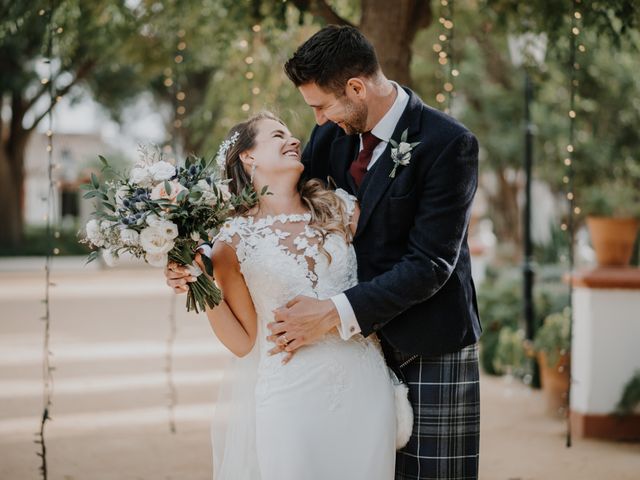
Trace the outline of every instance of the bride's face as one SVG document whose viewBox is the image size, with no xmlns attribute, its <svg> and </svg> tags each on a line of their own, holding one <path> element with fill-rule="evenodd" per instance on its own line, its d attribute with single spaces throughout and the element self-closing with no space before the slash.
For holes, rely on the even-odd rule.
<svg viewBox="0 0 640 480">
<path fill-rule="evenodd" d="M 291 172 L 294 171 L 301 173 L 304 168 L 301 162 L 300 141 L 292 135 L 286 126 L 277 121 L 270 119 L 264 119 L 259 122 L 257 126 L 257 134 L 255 140 L 255 146 L 245 154 L 245 162 L 249 167 L 254 161 L 256 164 L 256 175 Z M 249 158 L 250 155 L 253 159 Z"/>
</svg>

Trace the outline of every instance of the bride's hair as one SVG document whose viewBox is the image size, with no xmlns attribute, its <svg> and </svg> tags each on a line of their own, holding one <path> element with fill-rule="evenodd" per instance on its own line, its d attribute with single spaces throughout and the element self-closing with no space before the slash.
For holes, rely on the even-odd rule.
<svg viewBox="0 0 640 480">
<path fill-rule="evenodd" d="M 301 178 L 298 183 L 297 188 L 302 200 L 311 212 L 311 226 L 316 226 L 322 234 L 320 243 L 321 251 L 327 234 L 336 233 L 340 235 L 349 243 L 352 238 L 351 231 L 348 226 L 349 218 L 343 201 L 331 190 L 327 189 L 321 181 L 316 179 L 305 180 Z M 227 141 L 237 134 L 237 138 L 227 150 L 225 159 L 226 169 L 225 173 L 227 178 L 230 179 L 229 188 L 232 193 L 239 194 L 245 187 L 249 186 L 253 188 L 250 176 L 240 158 L 240 154 L 254 147 L 260 121 L 268 119 L 273 120 L 285 125 L 283 121 L 270 112 L 263 111 L 232 127 L 227 137 Z M 239 215 L 247 214 L 249 208 L 243 206 L 236 209 Z"/>
</svg>

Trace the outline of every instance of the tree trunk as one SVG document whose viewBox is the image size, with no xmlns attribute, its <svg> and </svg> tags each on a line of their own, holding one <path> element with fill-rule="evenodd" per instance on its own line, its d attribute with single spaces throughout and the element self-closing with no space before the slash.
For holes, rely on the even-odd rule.
<svg viewBox="0 0 640 480">
<path fill-rule="evenodd" d="M 0 226 L 0 248 L 14 248 L 18 246 L 22 240 L 23 226 L 23 214 L 24 206 L 23 183 L 24 175 L 21 170 L 19 177 L 21 181 L 16 181 L 12 166 L 16 161 L 23 165 L 24 149 L 22 151 L 22 158 L 18 159 L 8 157 L 6 149 L 6 145 L 3 141 L 0 150 Z"/>
<path fill-rule="evenodd" d="M 410 67 L 412 56 L 412 46 L 416 33 L 421 29 L 430 25 L 432 21 L 432 12 L 430 3 L 423 0 L 398 0 L 391 2 L 384 0 L 362 0 L 362 13 L 360 29 L 374 45 L 384 74 L 390 79 L 404 85 L 411 85 L 411 78 Z"/>
<path fill-rule="evenodd" d="M 13 92 L 11 100 L 11 118 L 6 133 L 3 128 L 0 140 L 0 247 L 7 248 L 17 247 L 22 240 L 24 221 L 24 162 L 27 142 L 30 136 L 30 130 L 25 130 L 22 125 L 27 103 L 18 92 Z"/>
<path fill-rule="evenodd" d="M 500 243 L 513 245 L 514 251 L 514 256 L 518 256 L 520 251 L 519 246 L 522 240 L 522 230 L 520 210 L 518 204 L 518 196 L 519 188 L 517 182 L 510 182 L 506 177 L 505 170 L 497 169 L 495 173 L 497 181 L 497 190 L 494 195 L 489 195 L 490 209 L 493 214 L 491 217 L 494 224 L 494 232 Z"/>
</svg>

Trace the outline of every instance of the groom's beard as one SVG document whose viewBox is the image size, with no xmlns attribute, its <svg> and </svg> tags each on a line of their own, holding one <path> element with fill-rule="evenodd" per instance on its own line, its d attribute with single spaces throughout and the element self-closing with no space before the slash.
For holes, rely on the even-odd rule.
<svg viewBox="0 0 640 480">
<path fill-rule="evenodd" d="M 341 122 L 336 122 L 345 132 L 348 135 L 360 134 L 365 132 L 367 116 L 368 116 L 368 108 L 366 104 L 359 105 L 352 102 L 345 102 L 345 119 Z"/>
</svg>

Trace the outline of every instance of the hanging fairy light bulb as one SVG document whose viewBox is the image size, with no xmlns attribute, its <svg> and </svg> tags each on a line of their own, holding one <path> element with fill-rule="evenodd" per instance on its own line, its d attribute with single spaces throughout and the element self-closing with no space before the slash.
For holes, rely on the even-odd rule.
<svg viewBox="0 0 640 480">
<path fill-rule="evenodd" d="M 253 81 L 256 77 L 255 73 L 253 70 L 256 59 L 254 55 L 260 41 L 259 35 L 262 30 L 261 24 L 255 24 L 251 26 L 252 37 L 251 41 L 244 39 L 241 40 L 239 44 L 242 50 L 246 50 L 251 47 L 249 51 L 244 58 L 244 62 L 247 67 L 247 71 L 245 73 L 245 78 L 249 81 L 249 85 L 248 89 L 250 96 L 254 99 L 251 103 L 247 102 L 243 103 L 240 108 L 242 112 L 246 113 L 250 111 L 258 96 L 261 92 L 260 86 L 254 85 Z"/>
<path fill-rule="evenodd" d="M 438 79 L 443 79 L 442 90 L 436 93 L 436 102 L 442 105 L 445 113 L 450 113 L 453 99 L 455 95 L 454 78 L 459 76 L 459 71 L 454 67 L 453 56 L 453 41 L 454 33 L 453 10 L 454 0 L 440 0 L 441 14 L 438 21 L 443 31 L 438 35 L 437 42 L 433 44 L 433 49 L 437 56 L 438 63 L 441 67 L 441 74 L 436 75 Z"/>
</svg>

